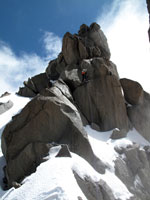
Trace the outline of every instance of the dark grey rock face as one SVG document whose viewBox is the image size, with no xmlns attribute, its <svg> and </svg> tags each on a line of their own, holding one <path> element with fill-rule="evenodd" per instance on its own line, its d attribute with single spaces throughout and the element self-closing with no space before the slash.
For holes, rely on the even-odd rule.
<svg viewBox="0 0 150 200">
<path fill-rule="evenodd" d="M 5 170 L 5 174 L 7 181 L 7 188 L 9 188 L 13 186 L 13 182 L 18 182 L 22 181 L 23 178 L 29 175 L 34 172 L 35 172 L 36 168 L 40 163 L 44 161 L 43 158 L 43 157 L 47 155 L 49 150 L 51 146 L 50 147 L 49 143 L 44 143 L 36 141 L 34 142 L 30 142 L 22 148 L 22 150 L 15 152 L 18 155 L 13 155 L 13 157 L 10 156 L 8 159 L 6 156 L 7 162 L 6 168 Z"/>
<path fill-rule="evenodd" d="M 32 171 L 38 165 L 41 160 L 37 161 L 37 156 L 40 156 L 40 159 L 45 154 L 45 150 L 40 150 L 40 148 L 36 148 L 37 152 L 33 149 L 33 145 L 36 145 L 38 143 L 42 143 L 44 146 L 50 143 L 54 142 L 60 144 L 67 144 L 70 150 L 76 153 L 87 160 L 95 169 L 102 173 L 105 171 L 105 167 L 101 161 L 95 156 L 93 152 L 89 142 L 81 120 L 80 115 L 76 108 L 69 100 L 64 94 L 68 93 L 68 87 L 64 85 L 62 88 L 62 83 L 56 83 L 50 90 L 43 91 L 43 95 L 39 95 L 27 104 L 20 114 L 15 116 L 12 120 L 6 127 L 3 133 L 2 138 L 2 150 L 7 162 L 6 169 L 6 176 L 10 187 L 13 181 L 18 182 L 27 175 L 29 175 Z M 22 159 L 22 164 L 20 167 L 20 159 Z"/>
<path fill-rule="evenodd" d="M 11 95 L 10 94 L 10 93 L 6 91 L 6 92 L 3 93 L 0 97 L 1 98 L 7 96 Z"/>
<path fill-rule="evenodd" d="M 125 79 L 120 79 L 121 85 L 123 89 L 125 98 L 128 103 L 132 105 L 136 105 L 144 103 L 143 102 L 143 89 L 141 85 L 137 82 L 129 79 L 123 78 Z"/>
<path fill-rule="evenodd" d="M 111 189 L 107 184 L 105 181 L 101 180 L 98 182 L 94 182 L 91 178 L 86 176 L 87 177 L 81 178 L 74 170 L 74 174 L 78 184 L 84 194 L 88 200 L 116 200 L 113 194 Z"/>
<path fill-rule="evenodd" d="M 115 161 L 115 173 L 119 178 L 126 186 L 130 192 L 134 195 L 133 198 L 133 199 L 140 200 L 148 200 L 150 196 L 149 188 L 150 168 L 149 152 L 147 147 L 145 151 L 144 149 L 141 150 L 139 145 L 135 144 L 134 145 L 128 146 L 129 147 L 123 149 L 121 153 L 125 155 L 123 158 L 119 158 L 116 160 Z"/>
<path fill-rule="evenodd" d="M 63 55 L 64 54 L 60 53 L 57 59 L 50 61 L 47 68 L 46 69 L 46 73 L 49 79 L 53 80 L 57 80 L 59 77 L 62 71 L 63 72 L 65 70 L 66 66 L 66 64 L 64 60 Z"/>
<path fill-rule="evenodd" d="M 127 130 L 125 129 L 120 130 L 118 129 L 114 129 L 111 136 L 109 137 L 112 139 L 119 139 L 123 138 L 127 136 Z"/>
<path fill-rule="evenodd" d="M 138 105 L 135 105 L 131 107 L 128 107 L 127 110 L 128 116 L 133 125 L 140 134 L 149 141 L 150 141 L 150 95 L 148 93 L 144 92 L 143 97 L 143 103 Z"/>
<path fill-rule="evenodd" d="M 106 38 L 98 24 L 94 23 L 89 27 L 84 24 L 80 27 L 79 33 L 73 35 L 69 33 L 65 33 L 63 40 L 62 53 L 55 60 L 50 62 L 46 70 L 46 74 L 54 80 L 60 78 L 68 85 L 73 95 L 74 100 L 80 111 L 90 124 L 95 123 L 100 127 L 100 130 L 106 131 L 117 127 L 121 129 L 129 130 L 128 119 L 124 99 L 122 95 L 120 82 L 117 70 L 115 65 L 109 60 L 110 56 L 110 53 Z M 83 81 L 82 72 L 84 70 L 86 70 L 86 78 L 85 82 Z"/>
<path fill-rule="evenodd" d="M 72 34 L 68 32 L 64 35 L 63 40 L 62 51 L 59 55 L 58 58 L 50 62 L 46 70 L 46 74 L 50 79 L 54 80 L 58 79 L 61 73 L 65 72 L 65 68 L 68 72 L 68 65 L 79 65 L 82 60 L 97 57 L 102 57 L 109 61 L 110 57 L 110 51 L 108 45 L 107 40 L 99 25 L 95 23 L 94 23 L 89 27 L 84 24 L 80 27 L 78 34 L 76 34 L 72 35 Z M 65 76 L 65 75 L 66 74 L 62 75 Z"/>
<path fill-rule="evenodd" d="M 47 73 L 42 73 L 40 74 L 28 79 L 28 81 L 24 81 L 24 87 L 20 88 L 19 89 L 18 93 L 17 94 L 21 96 L 28 97 L 34 97 L 42 90 L 46 88 L 49 88 L 50 87 L 50 83 L 48 78 L 46 74 Z"/>
<path fill-rule="evenodd" d="M 127 166 L 126 161 L 122 160 L 124 159 L 118 158 L 119 159 L 115 160 L 115 173 L 123 183 L 127 186 L 129 187 L 127 188 L 132 188 L 132 187 L 134 183 L 134 178 L 131 171 Z"/>
<path fill-rule="evenodd" d="M 62 52 L 64 56 L 65 62 L 68 64 L 75 64 L 79 63 L 80 55 L 79 57 L 78 44 L 78 37 L 75 35 L 74 37 L 71 33 L 67 32 L 64 36 L 63 41 Z"/>
<path fill-rule="evenodd" d="M 97 131 L 100 131 L 100 127 L 96 124 L 95 123 L 91 123 L 91 128 Z"/>
<path fill-rule="evenodd" d="M 86 197 L 87 199 L 92 200 L 104 200 L 103 197 L 102 192 L 100 190 L 98 183 L 95 183 L 93 180 L 92 181 L 90 177 L 85 177 L 83 180 L 74 170 L 74 175 L 79 186 Z"/>
<path fill-rule="evenodd" d="M 13 103 L 10 99 L 9 101 L 5 103 L 1 103 L 0 101 L 0 114 L 2 114 L 8 110 L 13 107 Z"/>
<path fill-rule="evenodd" d="M 83 24 L 80 28 L 78 36 L 77 34 L 73 35 L 68 32 L 64 35 L 63 42 L 62 52 L 64 56 L 65 62 L 68 64 L 78 64 L 81 60 L 96 57 L 103 57 L 109 60 L 110 58 L 110 51 L 107 42 L 107 40 L 102 30 L 101 30 L 99 25 L 95 23 L 94 23 L 89 27 Z"/>
<path fill-rule="evenodd" d="M 78 66 L 80 65 L 71 64 L 73 65 L 67 65 L 66 69 L 61 73 L 60 77 L 69 87 L 72 91 L 76 88 L 80 86 L 82 82 L 81 71 L 80 67 Z"/>
<path fill-rule="evenodd" d="M 68 147 L 68 145 L 64 144 L 66 145 L 61 145 L 61 149 L 60 150 L 56 156 L 57 157 L 72 157 Z"/>
<path fill-rule="evenodd" d="M 86 63 L 87 71 L 87 76 L 89 80 L 87 83 L 83 84 L 75 89 L 73 93 L 73 96 L 75 101 L 79 107 L 81 111 L 90 123 L 95 123 L 99 126 L 102 131 L 105 131 L 110 130 L 117 127 L 120 129 L 124 129 L 128 130 L 128 121 L 125 104 L 124 99 L 122 95 L 120 82 L 119 81 L 117 76 L 113 74 L 112 73 L 107 65 L 105 65 L 103 59 L 95 58 L 92 61 L 87 64 Z M 82 67 L 84 67 L 83 65 L 82 63 Z"/>
<path fill-rule="evenodd" d="M 88 35 L 89 35 L 89 39 L 93 41 L 94 45 L 95 46 L 96 46 L 100 49 L 102 57 L 107 58 L 105 59 L 110 59 L 110 51 L 108 46 L 107 39 L 102 30 L 101 30 L 99 25 L 95 23 L 93 23 L 90 25 L 90 29 Z M 93 57 L 95 57 L 94 55 Z"/>
<path fill-rule="evenodd" d="M 16 93 L 19 95 L 25 97 L 35 97 L 36 95 L 37 94 L 33 92 L 30 88 L 26 87 L 20 87 L 18 92 Z"/>
</svg>

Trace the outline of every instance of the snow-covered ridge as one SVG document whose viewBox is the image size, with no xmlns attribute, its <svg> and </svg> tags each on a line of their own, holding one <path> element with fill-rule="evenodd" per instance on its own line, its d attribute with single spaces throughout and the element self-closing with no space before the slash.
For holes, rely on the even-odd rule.
<svg viewBox="0 0 150 200">
<path fill-rule="evenodd" d="M 90 177 L 93 181 L 98 181 L 101 179 L 105 180 L 106 182 L 113 190 L 115 197 L 120 199 L 125 200 L 132 196 L 129 192 L 125 186 L 112 172 L 106 171 L 105 175 L 101 175 L 94 170 L 85 160 L 75 154 L 72 154 L 72 158 L 53 158 L 41 164 L 37 169 L 36 173 L 35 173 L 28 177 L 23 181 L 23 185 L 18 189 L 11 188 L 2 198 L 2 200 L 9 200 L 13 199 L 18 200 L 22 199 L 23 200 L 31 199 L 42 200 L 52 200 L 56 199 L 61 200 L 61 199 L 66 200 L 77 200 L 80 196 L 83 200 L 87 199 L 79 187 L 74 177 L 72 170 L 77 172 L 79 176 L 83 178 L 86 176 Z"/>
</svg>

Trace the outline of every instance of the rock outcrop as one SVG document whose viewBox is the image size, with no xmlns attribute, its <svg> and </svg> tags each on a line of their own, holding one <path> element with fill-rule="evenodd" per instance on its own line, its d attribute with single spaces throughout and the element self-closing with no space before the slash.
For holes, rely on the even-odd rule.
<svg viewBox="0 0 150 200">
<path fill-rule="evenodd" d="M 81 26 L 79 31 L 78 34 L 73 35 L 68 32 L 64 35 L 63 42 L 62 52 L 64 56 L 65 62 L 68 64 L 78 64 L 81 60 L 96 57 L 103 57 L 107 59 L 111 58 L 110 57 L 110 53 L 106 38 L 102 30 L 101 30 L 99 25 L 95 23 L 94 23 L 89 27 L 84 24 Z"/>
<path fill-rule="evenodd" d="M 78 65 L 82 60 L 97 57 L 102 57 L 108 60 L 110 59 L 110 51 L 107 42 L 107 40 L 99 25 L 95 23 L 94 23 L 89 27 L 84 24 L 80 27 L 78 34 L 76 34 L 72 35 L 72 34 L 68 32 L 64 35 L 63 40 L 62 51 L 59 55 L 58 58 L 50 62 L 46 70 L 47 75 L 53 80 L 57 80 L 59 76 L 64 70 L 68 65 Z"/>
<path fill-rule="evenodd" d="M 126 110 L 124 98 L 122 94 L 122 90 L 117 70 L 115 65 L 110 60 L 110 51 L 107 42 L 107 40 L 99 25 L 95 23 L 91 23 L 90 27 L 84 24 L 80 28 L 79 33 L 73 35 L 69 32 L 64 35 L 62 47 L 62 51 L 59 55 L 58 58 L 50 62 L 46 70 L 46 82 L 37 85 L 41 85 L 42 88 L 37 87 L 36 81 L 37 77 L 30 79 L 25 83 L 26 87 L 22 90 L 28 90 L 33 91 L 35 95 L 48 85 L 48 80 L 56 80 L 61 79 L 68 85 L 70 89 L 76 105 L 89 124 L 96 123 L 100 128 L 100 130 L 105 131 L 110 130 L 116 128 L 122 129 L 128 131 L 129 127 L 128 119 Z M 86 70 L 86 81 L 83 81 L 82 72 L 84 70 Z"/>
<path fill-rule="evenodd" d="M 149 141 L 150 141 L 150 95 L 146 92 L 144 91 L 142 87 L 138 82 L 128 79 L 125 78 L 120 80 L 123 90 L 127 106 L 127 111 L 129 119 L 133 127 L 135 127 L 138 132 L 145 138 Z"/>
<path fill-rule="evenodd" d="M 115 198 L 113 194 L 111 189 L 104 180 L 100 180 L 99 182 L 96 182 L 91 179 L 92 178 L 87 176 L 85 177 L 84 178 L 79 176 L 75 171 L 74 174 L 78 184 L 80 187 L 82 191 L 88 200 L 115 200 Z"/>
<path fill-rule="evenodd" d="M 115 162 L 115 172 L 116 174 L 119 178 L 127 187 L 129 191 L 133 194 L 134 194 L 134 199 L 137 200 L 148 200 L 150 196 L 150 192 L 149 190 L 150 184 L 149 186 L 150 172 L 150 160 L 149 147 L 144 147 L 144 149 L 140 149 L 140 146 L 136 144 L 135 144 L 128 146 L 129 147 L 123 149 L 120 152 L 121 155 L 125 155 L 121 158 L 118 157 L 117 161 L 116 159 Z"/>
<path fill-rule="evenodd" d="M 6 92 L 3 93 L 0 97 L 1 98 L 7 96 L 11 95 L 10 94 L 10 93 L 6 91 Z"/>
<path fill-rule="evenodd" d="M 124 99 L 121 90 L 121 86 L 118 78 L 114 72 L 108 67 L 110 66 L 105 64 L 104 59 L 98 58 L 94 58 L 90 61 L 88 61 L 88 65 L 85 60 L 82 64 L 82 68 L 87 68 L 87 72 L 88 82 L 78 87 L 74 90 L 73 95 L 75 101 L 79 107 L 81 111 L 87 119 L 89 123 L 95 123 L 99 126 L 102 131 L 105 131 L 110 130 L 117 127 L 120 129 L 124 129 L 128 130 L 128 120 L 125 105 Z"/>
<path fill-rule="evenodd" d="M 144 103 L 143 102 L 143 89 L 141 85 L 138 82 L 134 81 L 133 81 L 129 79 L 123 78 L 125 79 L 120 79 L 121 85 L 123 89 L 125 99 L 127 102 L 128 103 L 132 105 L 136 105 Z"/>
<path fill-rule="evenodd" d="M 39 74 L 33 77 L 28 79 L 28 81 L 24 81 L 24 87 L 20 88 L 19 89 L 18 93 L 16 94 L 26 97 L 35 97 L 42 89 L 50 87 L 50 83 L 48 78 L 46 74 L 47 73 L 42 73 L 40 74 Z"/>
<path fill-rule="evenodd" d="M 2 114 L 8 110 L 13 107 L 13 102 L 10 100 L 5 103 L 1 103 L 0 101 L 0 114 Z"/>
<path fill-rule="evenodd" d="M 114 139 L 119 139 L 123 138 L 127 136 L 127 131 L 124 129 L 120 130 L 117 128 L 115 129 L 114 129 L 110 137 L 111 139 L 116 140 Z"/>
<path fill-rule="evenodd" d="M 143 94 L 143 103 L 142 103 L 138 105 L 129 106 L 127 109 L 128 114 L 129 118 L 133 125 L 139 133 L 149 141 L 150 141 L 150 95 L 144 91 Z"/>
<path fill-rule="evenodd" d="M 2 147 L 3 153 L 6 159 L 7 164 L 5 172 L 8 182 L 9 187 L 11 186 L 13 181 L 19 182 L 26 176 L 33 172 L 38 165 L 42 162 L 42 158 L 48 153 L 49 149 L 49 144 L 54 142 L 60 144 L 67 144 L 72 152 L 76 153 L 87 160 L 95 169 L 102 173 L 105 171 L 105 166 L 101 162 L 94 154 L 88 140 L 86 133 L 83 128 L 82 122 L 78 111 L 74 105 L 70 102 L 69 98 L 70 96 L 69 89 L 64 83 L 62 88 L 62 82 L 58 83 L 58 82 L 50 89 L 46 89 L 39 95 L 27 104 L 20 114 L 16 115 L 12 120 L 6 127 L 3 133 L 2 138 Z"/>
</svg>

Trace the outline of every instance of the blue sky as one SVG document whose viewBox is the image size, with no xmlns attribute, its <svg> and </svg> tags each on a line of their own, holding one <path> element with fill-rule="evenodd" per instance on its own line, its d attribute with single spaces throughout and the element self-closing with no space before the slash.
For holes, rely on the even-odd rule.
<svg viewBox="0 0 150 200">
<path fill-rule="evenodd" d="M 85 23 L 89 25 L 95 21 L 100 24 L 108 40 L 109 46 L 112 54 L 111 59 L 117 66 L 120 76 L 130 78 L 139 81 L 147 91 L 150 91 L 149 82 L 149 70 L 150 62 L 149 56 L 150 56 L 147 32 L 148 26 L 148 16 L 146 6 L 146 2 L 142 0 L 21 0 L 0 0 L 0 22 L 1 26 L 0 31 L 0 94 L 6 91 L 17 91 L 19 86 L 21 86 L 23 81 L 36 74 L 43 72 L 50 60 L 56 58 L 61 49 L 63 35 L 68 31 L 72 33 L 77 32 L 81 24 Z"/>
<path fill-rule="evenodd" d="M 105 5 L 111 4 L 111 0 L 0 0 L 0 22 L 3 26 L 0 30 L 0 39 L 9 43 L 9 44 L 14 50 L 18 54 L 23 51 L 30 53 L 35 52 L 39 54 L 39 55 L 43 55 L 42 48 L 41 50 L 42 43 L 41 39 L 45 31 L 52 32 L 58 36 L 62 38 L 66 31 L 70 31 L 72 33 L 76 32 L 79 26 L 83 23 L 89 24 L 96 20 L 97 16 L 101 13 Z"/>
</svg>

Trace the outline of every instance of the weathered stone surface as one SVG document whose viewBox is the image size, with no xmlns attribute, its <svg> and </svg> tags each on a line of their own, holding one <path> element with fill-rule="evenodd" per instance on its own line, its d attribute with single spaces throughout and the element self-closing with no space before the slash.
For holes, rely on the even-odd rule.
<svg viewBox="0 0 150 200">
<path fill-rule="evenodd" d="M 69 86 L 72 91 L 73 91 L 78 87 L 83 84 L 82 79 L 82 70 L 87 70 L 86 81 L 92 80 L 90 79 L 95 79 L 96 76 L 98 79 L 98 74 L 97 76 L 94 68 L 91 64 L 95 63 L 95 65 L 101 65 L 105 66 L 108 70 L 108 75 L 113 75 L 117 77 L 119 77 L 118 74 L 116 67 L 111 61 L 106 61 L 105 59 L 101 58 L 98 58 L 94 59 L 83 59 L 79 65 L 75 64 L 70 65 L 66 66 L 65 70 L 60 74 L 60 78 Z"/>
<path fill-rule="evenodd" d="M 150 146 L 145 146 L 144 149 L 146 153 L 149 164 L 150 166 Z"/>
<path fill-rule="evenodd" d="M 79 58 L 78 43 L 78 39 L 77 35 L 72 35 L 72 34 L 68 32 L 64 35 L 63 40 L 62 52 L 64 57 L 64 58 L 67 64 L 76 64 L 79 62 L 80 56 Z"/>
<path fill-rule="evenodd" d="M 92 23 L 89 28 L 86 24 L 81 25 L 80 29 L 78 33 L 73 35 L 72 34 L 68 32 L 64 35 L 63 42 L 62 53 L 67 64 L 79 64 L 80 61 L 84 59 L 96 57 L 102 57 L 108 60 L 110 59 L 110 51 L 107 42 L 107 40 L 102 30 L 101 30 L 99 25 L 95 23 Z"/>
<path fill-rule="evenodd" d="M 143 150 L 140 150 L 140 146 L 136 144 L 134 144 L 124 148 L 124 149 L 122 153 L 125 153 L 125 157 L 124 155 L 122 160 L 122 158 L 117 158 L 115 161 L 115 173 L 119 178 L 126 186 L 128 189 L 133 195 L 134 196 L 130 199 L 139 200 L 148 200 L 150 195 L 149 189 L 150 169 L 150 165 L 147 153 Z"/>
<path fill-rule="evenodd" d="M 59 74 L 61 74 L 62 71 L 64 71 L 67 65 L 64 59 L 64 57 L 62 53 L 62 51 L 58 56 L 57 60 L 57 64 L 56 69 Z"/>
<path fill-rule="evenodd" d="M 77 200 L 83 200 L 80 196 L 76 197 L 79 199 Z"/>
<path fill-rule="evenodd" d="M 142 165 L 143 166 L 139 158 L 138 153 L 139 149 L 136 147 L 133 147 L 126 149 L 125 154 L 126 155 L 129 166 L 133 174 L 135 175 L 137 174 L 139 169 L 142 169 Z"/>
<path fill-rule="evenodd" d="M 146 151 L 142 150 L 139 150 L 138 155 L 141 162 L 143 166 L 143 168 L 148 169 L 150 168 L 150 162 L 149 164 L 148 157 Z"/>
<path fill-rule="evenodd" d="M 78 40 L 79 55 L 81 60 L 84 59 L 88 58 L 88 56 L 89 56 L 85 45 L 84 45 L 82 40 Z M 101 53 L 99 49 L 95 49 L 95 53 L 94 53 L 94 49 L 92 53 L 94 54 L 92 55 L 96 54 L 95 55 L 96 57 L 101 55 Z"/>
<path fill-rule="evenodd" d="M 35 97 L 36 95 L 36 93 L 35 93 L 30 89 L 26 87 L 20 87 L 18 92 L 16 93 L 19 95 L 25 97 Z"/>
<path fill-rule="evenodd" d="M 33 77 L 28 79 L 28 81 L 24 81 L 24 83 L 25 87 L 21 88 L 19 88 L 19 90 L 17 94 L 22 96 L 29 97 L 33 97 L 37 95 L 39 92 L 40 94 L 40 91 L 48 87 L 50 87 L 50 83 L 48 78 L 46 74 L 47 73 L 42 73 L 40 74 L 39 74 Z"/>
<path fill-rule="evenodd" d="M 146 191 L 150 193 L 149 191 L 150 185 L 150 181 L 149 183 L 150 177 L 150 170 L 149 172 L 150 168 L 148 169 L 140 169 L 138 173 L 138 174 L 144 187 Z"/>
<path fill-rule="evenodd" d="M 108 45 L 107 40 L 102 30 L 101 30 L 99 25 L 95 23 L 92 23 L 90 26 L 90 30 L 88 34 L 89 35 L 89 39 L 90 39 L 94 42 L 94 46 L 98 46 L 102 53 L 102 57 L 106 57 L 104 58 L 109 59 L 110 57 L 110 51 Z"/>
<path fill-rule="evenodd" d="M 28 78 L 28 81 L 25 81 L 23 82 L 25 87 L 28 88 L 35 93 L 37 93 L 38 92 L 36 87 L 32 79 L 33 78 Z"/>
<path fill-rule="evenodd" d="M 105 131 L 110 130 L 114 128 L 124 129 L 128 130 L 128 120 L 125 106 L 124 99 L 122 95 L 120 81 L 119 83 L 118 77 L 117 77 L 111 73 L 110 72 L 107 66 L 103 63 L 103 59 L 95 58 L 90 61 L 86 62 L 85 68 L 86 66 L 87 70 L 87 76 L 89 81 L 86 83 L 76 88 L 73 94 L 74 99 L 81 111 L 90 123 L 95 123 L 99 126 L 102 131 Z M 84 67 L 83 63 L 81 67 Z"/>
<path fill-rule="evenodd" d="M 115 200 L 115 198 L 113 194 L 111 189 L 104 180 L 101 179 L 99 182 L 95 182 L 89 177 L 88 176 L 84 177 L 84 179 L 81 177 L 74 171 L 74 174 L 78 184 L 84 194 L 88 200 Z"/>
<path fill-rule="evenodd" d="M 150 141 L 150 95 L 148 93 L 144 92 L 143 104 L 137 105 L 130 107 L 127 108 L 127 110 L 128 116 L 133 125 L 140 134 L 149 141 Z"/>
<path fill-rule="evenodd" d="M 47 77 L 49 77 L 49 79 L 53 80 L 57 80 L 62 72 L 65 70 L 66 66 L 67 66 L 62 53 L 61 52 L 58 56 L 58 58 L 49 62 L 48 67 L 47 66 L 46 71 Z"/>
<path fill-rule="evenodd" d="M 57 157 L 72 157 L 68 147 L 68 145 L 61 145 L 61 149 L 60 150 L 56 156 Z"/>
<path fill-rule="evenodd" d="M 48 77 L 52 80 L 54 80 L 58 79 L 59 75 L 59 74 L 56 69 L 57 65 L 57 59 L 50 61 L 47 68 L 46 69 L 46 73 Z"/>
<path fill-rule="evenodd" d="M 35 92 L 38 93 L 43 89 L 48 88 L 46 87 L 50 87 L 49 79 L 47 77 L 46 73 L 42 73 L 40 74 L 39 74 L 31 78 L 31 79 L 33 83 L 35 88 Z M 30 85 L 29 87 L 28 85 L 28 81 L 25 85 L 30 88 Z M 34 88 L 31 88 L 33 90 L 34 92 Z"/>
<path fill-rule="evenodd" d="M 91 128 L 97 131 L 100 131 L 100 127 L 96 124 L 95 123 L 91 123 Z"/>
<path fill-rule="evenodd" d="M 125 129 L 120 130 L 118 129 L 114 129 L 111 136 L 109 137 L 112 139 L 119 139 L 123 138 L 127 136 L 127 130 Z"/>
<path fill-rule="evenodd" d="M 59 89 L 66 98 L 72 102 L 73 102 L 73 97 L 72 96 L 69 88 L 62 79 L 60 79 L 53 84 L 53 88 L 55 88 L 55 87 Z"/>
<path fill-rule="evenodd" d="M 118 77 L 119 80 L 119 75 L 117 69 L 117 67 L 112 61 L 108 60 L 110 61 L 106 60 L 105 63 L 106 61 L 106 65 L 107 65 L 110 72 L 117 77 Z"/>
<path fill-rule="evenodd" d="M 79 186 L 84 194 L 88 200 L 104 200 L 103 197 L 103 196 L 99 187 L 98 183 L 96 183 L 89 177 L 85 177 L 83 180 L 74 170 L 74 175 Z"/>
<path fill-rule="evenodd" d="M 60 78 L 68 85 L 71 90 L 73 90 L 77 87 L 80 86 L 82 81 L 81 82 L 82 78 L 81 75 L 81 71 L 78 65 L 72 64 L 73 65 L 68 65 L 65 70 L 61 73 Z"/>
<path fill-rule="evenodd" d="M 10 94 L 10 93 L 6 91 L 6 92 L 3 93 L 0 97 L 1 98 L 7 96 L 11 95 Z"/>
<path fill-rule="evenodd" d="M 78 35 L 81 36 L 85 36 L 88 31 L 89 31 L 89 27 L 85 24 L 83 24 L 80 26 L 80 30 L 78 31 Z"/>
<path fill-rule="evenodd" d="M 20 182 L 25 176 L 29 175 L 34 172 L 35 172 L 37 166 L 43 161 L 43 157 L 47 155 L 50 147 L 49 144 L 38 142 L 33 142 L 28 144 L 25 147 L 19 151 L 16 156 L 9 158 L 8 157 L 5 173 L 8 183 L 8 188 L 12 186 L 13 186 L 13 182 Z"/>
<path fill-rule="evenodd" d="M 1 103 L 0 101 L 0 114 L 4 113 L 5 112 L 11 108 L 13 107 L 13 102 L 10 100 L 5 103 Z"/>
<path fill-rule="evenodd" d="M 115 173 L 119 178 L 127 187 L 131 192 L 131 190 L 134 184 L 134 177 L 130 169 L 131 168 L 128 168 L 126 163 L 123 159 L 119 158 L 115 160 Z"/>
<path fill-rule="evenodd" d="M 85 131 L 84 131 L 82 122 L 79 114 L 75 106 L 64 96 L 65 92 L 63 88 L 64 88 L 56 86 L 51 87 L 48 94 L 47 88 L 45 95 L 39 95 L 28 103 L 25 107 L 20 114 L 16 115 L 12 120 L 6 127 L 2 135 L 2 150 L 7 162 L 6 171 L 8 181 L 11 186 L 12 181 L 18 181 L 26 175 L 30 174 L 32 169 L 33 160 L 37 163 L 37 157 L 38 152 L 32 151 L 32 143 L 50 143 L 55 142 L 59 144 L 67 144 L 70 150 L 76 153 L 87 160 L 96 170 L 103 173 L 105 170 L 105 166 L 101 162 L 94 154 L 91 147 L 89 142 Z M 22 159 L 22 163 L 20 167 L 20 159 Z"/>
<path fill-rule="evenodd" d="M 117 198 L 115 198 L 113 193 L 111 189 L 104 180 L 101 179 L 99 182 L 100 189 L 103 195 L 103 199 L 106 200 L 114 200 Z"/>
<path fill-rule="evenodd" d="M 144 103 L 143 102 L 143 89 L 141 85 L 137 82 L 129 79 L 123 78 L 125 79 L 120 79 L 121 85 L 123 89 L 125 98 L 128 103 L 132 105 L 136 105 Z"/>
</svg>

